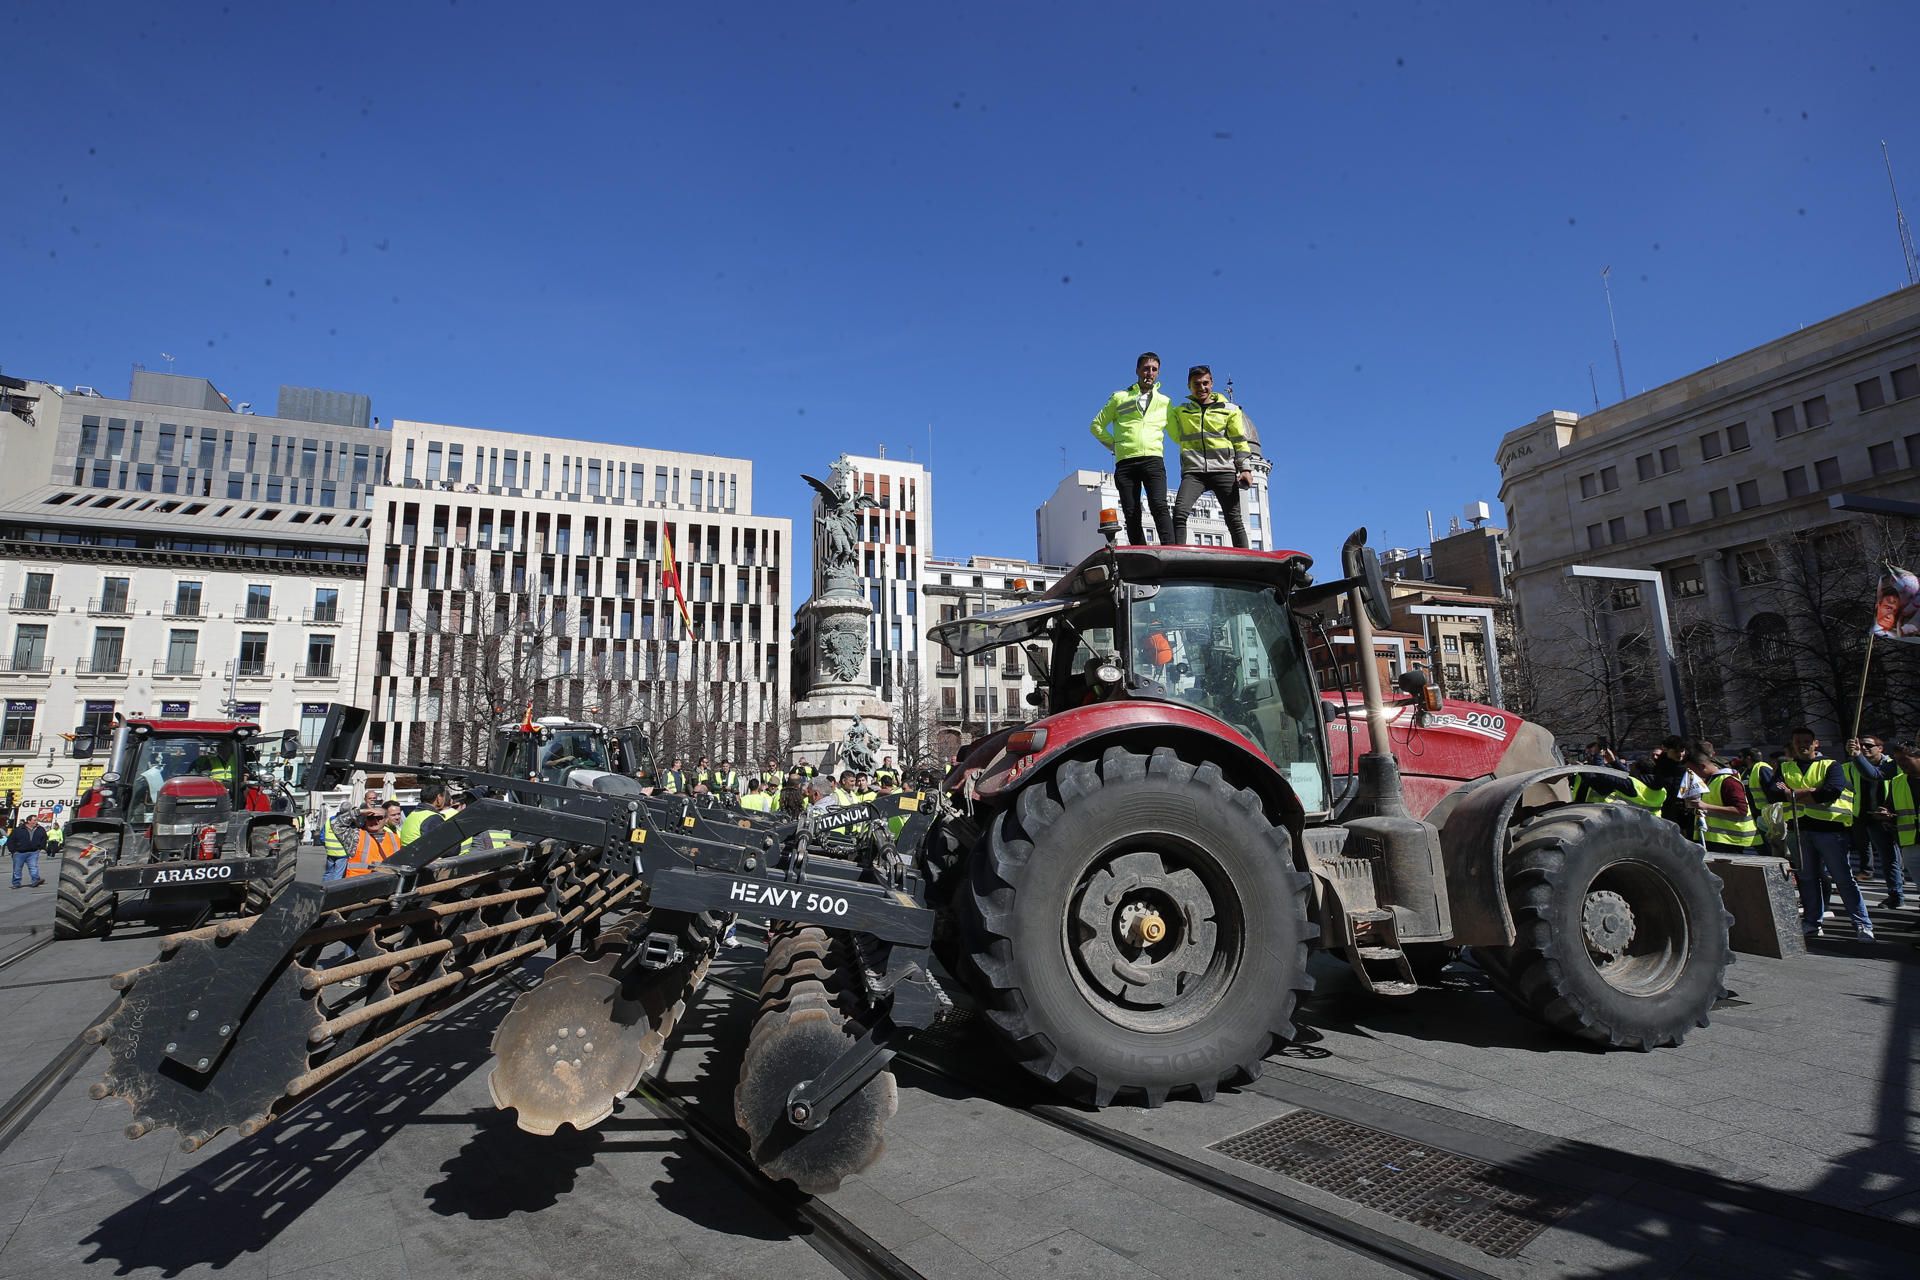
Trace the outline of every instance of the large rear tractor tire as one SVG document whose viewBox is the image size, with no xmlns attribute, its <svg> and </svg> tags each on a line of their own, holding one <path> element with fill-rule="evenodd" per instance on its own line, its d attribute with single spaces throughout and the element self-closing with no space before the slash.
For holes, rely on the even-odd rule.
<svg viewBox="0 0 1920 1280">
<path fill-rule="evenodd" d="M 1276 1039 L 1291 1038 L 1296 999 L 1313 985 L 1307 971 L 1307 944 L 1317 931 L 1307 918 L 1308 877 L 1294 870 L 1289 837 L 1266 820 L 1257 795 L 1229 784 L 1215 765 L 1187 763 L 1166 747 L 1145 755 L 1113 747 L 1097 762 L 1067 762 L 1046 782 L 1031 782 L 995 820 L 971 859 L 969 902 L 959 914 L 969 933 L 967 964 L 990 1022 L 1025 1068 L 1077 1098 L 1104 1106 L 1124 1095 L 1155 1107 L 1179 1090 L 1210 1100 L 1219 1086 L 1255 1077 Z"/>
<path fill-rule="evenodd" d="M 294 883 L 296 877 L 299 842 L 297 830 L 289 825 L 275 823 L 255 826 L 249 834 L 249 857 L 274 857 L 274 867 L 269 877 L 251 879 L 246 883 L 241 915 L 254 915 L 263 912 L 272 901 Z"/>
<path fill-rule="evenodd" d="M 1678 1045 L 1692 1028 L 1707 1026 L 1712 1005 L 1722 997 L 1725 969 L 1731 961 L 1729 922 L 1718 877 L 1707 869 L 1700 850 L 1667 821 L 1621 805 L 1576 805 L 1545 812 L 1519 830 L 1507 860 L 1506 886 L 1518 936 L 1510 948 L 1474 949 L 1503 992 L 1525 1011 L 1557 1030 L 1609 1047 L 1641 1049 Z"/>
<path fill-rule="evenodd" d="M 53 936 L 58 940 L 106 937 L 113 922 L 115 895 L 105 887 L 104 871 L 118 860 L 120 840 L 116 834 L 77 835 L 67 842 L 61 858 L 56 890 Z"/>
</svg>

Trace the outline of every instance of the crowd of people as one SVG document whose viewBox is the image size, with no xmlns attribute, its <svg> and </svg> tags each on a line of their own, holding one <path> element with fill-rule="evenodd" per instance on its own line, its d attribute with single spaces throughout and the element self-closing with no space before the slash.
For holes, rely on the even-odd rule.
<svg viewBox="0 0 1920 1280">
<path fill-rule="evenodd" d="M 853 804 L 895 793 L 906 787 L 919 790 L 938 781 L 919 770 L 902 771 L 888 755 L 871 771 L 844 769 L 836 776 L 821 775 L 812 764 L 797 763 L 783 768 L 776 758 L 769 757 L 759 772 L 743 773 L 724 757 L 715 766 L 704 756 L 690 769 L 683 757 L 676 757 L 650 781 L 656 794 L 688 795 L 697 801 L 752 811 L 796 816 L 815 807 Z"/>
<path fill-rule="evenodd" d="M 1678 825 L 1708 853 L 1776 855 L 1788 860 L 1797 880 L 1802 907 L 1801 931 L 1808 939 L 1821 936 L 1835 894 L 1861 940 L 1874 940 L 1873 924 L 1861 884 L 1878 880 L 1884 889 L 1879 909 L 1903 909 L 1914 862 L 1920 858 L 1920 809 L 1916 805 L 1916 780 L 1920 778 L 1920 742 L 1893 742 L 1878 734 L 1848 740 L 1843 758 L 1827 757 L 1814 730 L 1802 726 L 1791 733 L 1788 748 L 1768 754 L 1753 746 L 1721 755 L 1712 742 L 1673 736 L 1639 759 L 1627 760 L 1605 742 L 1592 743 L 1580 761 L 1625 770 L 1626 780 L 1589 775 L 1575 780 L 1576 799 L 1630 804 L 1655 812 Z"/>
</svg>

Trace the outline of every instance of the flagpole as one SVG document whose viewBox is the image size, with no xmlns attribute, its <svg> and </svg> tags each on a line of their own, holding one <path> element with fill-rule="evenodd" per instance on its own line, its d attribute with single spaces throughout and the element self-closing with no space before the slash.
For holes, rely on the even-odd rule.
<svg viewBox="0 0 1920 1280">
<path fill-rule="evenodd" d="M 1867 688 L 1867 680 L 1876 633 L 1870 630 L 1865 655 L 1856 705 L 1856 710 L 1849 739 L 1854 739 L 1858 737 L 1864 706 L 1864 700 Z"/>
</svg>

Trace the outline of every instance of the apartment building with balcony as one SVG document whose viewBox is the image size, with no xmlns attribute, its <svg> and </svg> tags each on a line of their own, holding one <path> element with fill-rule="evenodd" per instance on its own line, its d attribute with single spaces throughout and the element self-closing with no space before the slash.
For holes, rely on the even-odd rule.
<svg viewBox="0 0 1920 1280">
<path fill-rule="evenodd" d="M 924 710 L 936 729 L 951 730 L 970 740 L 1007 724 L 1035 719 L 1041 712 L 1026 701 L 1037 686 L 1021 646 L 1012 646 L 963 658 L 929 637 L 923 639 L 925 669 L 928 673 Z M 1067 573 L 1067 568 L 1011 557 L 977 555 L 962 560 L 929 559 L 923 570 L 928 626 L 1009 606 L 1041 594 Z M 1043 656 L 1049 647 L 1038 643 Z"/>
<path fill-rule="evenodd" d="M 108 727 L 116 713 L 185 718 L 229 715 L 258 720 L 267 730 L 317 729 L 321 706 L 351 695 L 366 556 L 367 516 L 360 510 L 384 457 L 384 433 L 240 413 L 204 379 L 137 373 L 126 400 L 40 382 L 13 390 L 0 414 L 0 590 L 0 790 L 50 802 L 75 797 L 105 763 L 75 759 L 69 734 Z"/>
<path fill-rule="evenodd" d="M 785 725 L 789 686 L 791 520 L 753 515 L 753 468 L 747 460 L 401 420 L 393 423 L 391 481 L 373 492 L 373 554 L 366 567 L 367 657 L 357 680 L 358 704 L 372 709 L 369 758 L 396 763 L 433 759 L 482 760 L 491 726 L 533 712 L 649 724 L 659 749 L 759 759 L 777 748 Z M 670 554 L 678 569 L 693 625 L 689 630 L 662 578 Z"/>
</svg>

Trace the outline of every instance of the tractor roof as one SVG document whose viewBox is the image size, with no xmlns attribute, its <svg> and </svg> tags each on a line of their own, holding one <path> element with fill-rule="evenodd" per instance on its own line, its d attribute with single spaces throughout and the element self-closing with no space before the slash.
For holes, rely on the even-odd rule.
<svg viewBox="0 0 1920 1280">
<path fill-rule="evenodd" d="M 128 717 L 125 722 L 130 726 L 144 727 L 157 737 L 197 735 L 195 736 L 220 735 L 259 734 L 260 728 L 257 723 L 249 721 L 170 719 L 159 719 L 144 717 Z"/>
<path fill-rule="evenodd" d="M 1187 578 L 1260 581 L 1278 584 L 1287 578 L 1285 566 L 1298 561 L 1303 568 L 1312 564 L 1311 557 L 1297 550 L 1261 550 L 1194 546 L 1124 545 L 1104 548 L 1087 557 L 1047 592 L 1048 597 L 1083 597 L 1101 590 L 1108 579 L 1095 566 L 1101 566 L 1124 581 L 1152 581 Z"/>
</svg>

